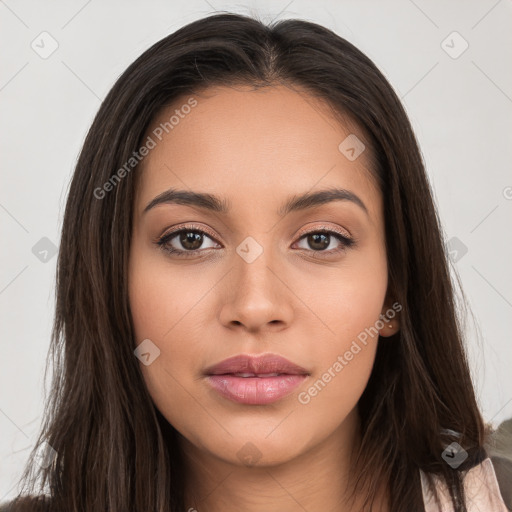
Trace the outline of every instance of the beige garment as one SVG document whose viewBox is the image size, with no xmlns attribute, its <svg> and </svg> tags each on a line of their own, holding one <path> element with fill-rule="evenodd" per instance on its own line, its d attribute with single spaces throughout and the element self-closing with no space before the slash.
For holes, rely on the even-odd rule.
<svg viewBox="0 0 512 512">
<path fill-rule="evenodd" d="M 509 512 L 502 498 L 492 463 L 490 458 L 487 458 L 479 464 L 465 472 L 464 485 L 468 512 Z M 453 508 L 447 487 L 444 481 L 436 475 L 432 475 L 435 483 L 441 506 L 438 505 L 428 483 L 426 475 L 420 470 L 421 483 L 425 508 L 425 512 L 453 512 Z"/>
</svg>

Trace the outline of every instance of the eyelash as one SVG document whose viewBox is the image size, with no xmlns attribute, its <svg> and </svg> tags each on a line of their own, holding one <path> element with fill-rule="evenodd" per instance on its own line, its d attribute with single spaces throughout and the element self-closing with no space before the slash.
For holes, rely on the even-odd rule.
<svg viewBox="0 0 512 512">
<path fill-rule="evenodd" d="M 193 257 L 199 252 L 206 251 L 212 248 L 191 250 L 185 251 L 169 247 L 168 243 L 178 235 L 184 232 L 190 232 L 199 233 L 207 236 L 218 243 L 210 233 L 193 225 L 187 225 L 169 233 L 166 233 L 155 242 L 161 250 L 168 254 L 181 258 Z M 325 234 L 333 236 L 340 242 L 341 247 L 328 251 L 317 251 L 309 250 L 308 252 L 328 254 L 330 256 L 342 253 L 356 244 L 356 240 L 345 236 L 339 232 L 323 227 L 300 234 L 299 241 L 309 236 L 315 234 Z M 322 258 L 325 256 L 315 256 L 314 257 Z M 299 249 L 303 251 L 308 249 Z"/>
</svg>

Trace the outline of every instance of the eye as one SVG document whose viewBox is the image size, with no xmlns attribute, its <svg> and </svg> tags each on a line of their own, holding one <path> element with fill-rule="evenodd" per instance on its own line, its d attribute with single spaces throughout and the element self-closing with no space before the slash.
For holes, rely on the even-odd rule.
<svg viewBox="0 0 512 512">
<path fill-rule="evenodd" d="M 187 257 L 192 256 L 198 253 L 200 248 L 205 249 L 209 249 L 214 246 L 204 248 L 203 244 L 205 239 L 214 240 L 207 232 L 194 226 L 186 226 L 182 228 L 163 235 L 156 243 L 160 248 L 166 252 L 179 257 Z"/>
<path fill-rule="evenodd" d="M 306 247 L 301 247 L 301 249 L 310 250 L 315 253 L 326 253 L 328 255 L 338 254 L 344 252 L 355 244 L 355 240 L 350 238 L 339 232 L 325 228 L 321 228 L 316 230 L 310 231 L 300 237 L 299 243 L 305 242 Z M 319 256 L 323 258 L 323 254 Z"/>
<path fill-rule="evenodd" d="M 165 234 L 155 242 L 163 251 L 178 257 L 190 257 L 195 256 L 202 250 L 206 250 L 215 248 L 216 239 L 203 229 L 193 226 L 186 226 Z M 310 231 L 302 235 L 297 243 L 305 242 L 308 247 L 299 247 L 299 249 L 322 254 L 314 257 L 323 257 L 323 253 L 330 255 L 337 254 L 344 252 L 355 244 L 355 240 L 347 237 L 340 232 L 322 227 L 322 228 Z M 214 244 L 206 247 L 204 245 L 205 240 L 209 240 Z M 332 246 L 334 242 L 335 247 Z"/>
</svg>

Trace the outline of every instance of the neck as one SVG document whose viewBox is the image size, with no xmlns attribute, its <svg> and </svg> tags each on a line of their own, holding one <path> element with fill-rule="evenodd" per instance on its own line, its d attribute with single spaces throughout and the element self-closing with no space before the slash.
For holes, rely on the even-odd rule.
<svg viewBox="0 0 512 512">
<path fill-rule="evenodd" d="M 299 510 L 320 510 L 332 512 L 359 512 L 363 510 L 361 497 L 356 497 L 354 501 L 350 501 L 351 490 L 348 486 L 348 478 L 354 454 L 360 441 L 359 418 L 356 408 L 340 426 L 319 444 L 295 458 L 272 466 L 245 466 L 235 462 L 221 459 L 212 454 L 200 450 L 186 439 L 180 436 L 181 443 L 185 457 L 185 510 L 189 512 L 237 512 L 241 510 L 248 512 L 295 512 Z M 386 489 L 382 488 L 372 509 L 376 512 L 388 512 Z"/>
</svg>

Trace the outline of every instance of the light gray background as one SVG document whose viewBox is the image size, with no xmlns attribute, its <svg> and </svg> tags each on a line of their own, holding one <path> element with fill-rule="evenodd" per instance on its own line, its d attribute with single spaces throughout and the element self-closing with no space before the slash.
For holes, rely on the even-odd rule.
<svg viewBox="0 0 512 512">
<path fill-rule="evenodd" d="M 468 323 L 468 342 L 475 383 L 485 419 L 496 425 L 512 415 L 512 275 L 511 266 L 512 174 L 509 166 L 512 159 L 511 117 L 512 109 L 512 4 L 510 0 L 452 1 L 401 0 L 387 1 L 319 1 L 229 2 L 196 0 L 176 1 L 30 1 L 0 0 L 1 29 L 0 33 L 1 171 L 0 208 L 1 263 L 0 268 L 0 433 L 0 502 L 15 495 L 13 488 L 38 431 L 42 406 L 43 373 L 49 344 L 54 303 L 55 256 L 36 256 L 31 249 L 45 236 L 58 247 L 68 183 L 86 132 L 103 98 L 123 70 L 150 45 L 189 22 L 221 9 L 246 14 L 259 13 L 264 20 L 295 17 L 320 23 L 352 42 L 370 57 L 384 73 L 402 99 L 412 121 L 431 178 L 447 243 L 468 248 L 453 259 L 476 321 Z M 30 45 L 49 50 L 51 39 L 39 35 L 45 30 L 59 43 L 56 51 L 44 60 Z M 459 57 L 465 41 L 470 45 Z"/>
</svg>

